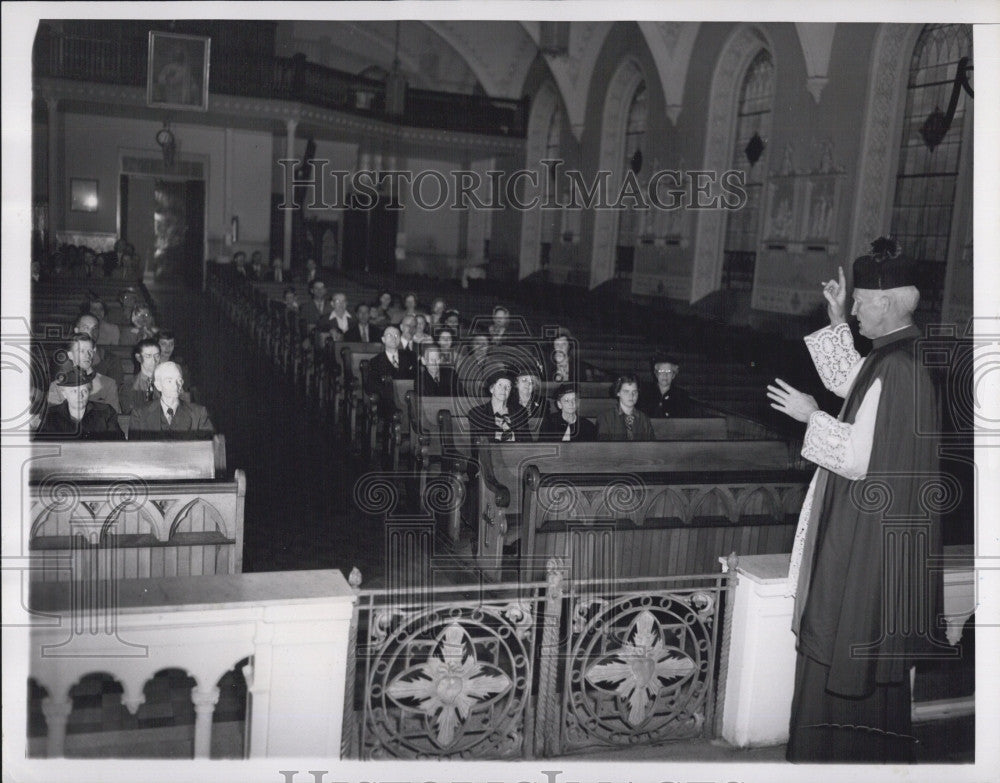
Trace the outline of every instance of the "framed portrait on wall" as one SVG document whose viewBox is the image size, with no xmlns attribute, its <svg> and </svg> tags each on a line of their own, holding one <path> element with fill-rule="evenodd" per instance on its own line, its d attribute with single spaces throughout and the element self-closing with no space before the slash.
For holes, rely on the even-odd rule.
<svg viewBox="0 0 1000 783">
<path fill-rule="evenodd" d="M 207 111 L 208 106 L 210 50 L 210 38 L 206 37 L 154 31 L 150 31 L 148 46 L 147 87 L 147 106 Z"/>
<path fill-rule="evenodd" d="M 99 207 L 98 188 L 98 179 L 89 179 L 71 178 L 70 201 L 71 211 L 78 212 L 97 212 Z"/>
</svg>

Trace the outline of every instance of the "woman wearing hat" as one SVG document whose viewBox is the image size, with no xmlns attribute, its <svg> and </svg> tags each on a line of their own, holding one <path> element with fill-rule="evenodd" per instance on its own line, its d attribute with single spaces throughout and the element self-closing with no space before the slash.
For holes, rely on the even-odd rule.
<svg viewBox="0 0 1000 783">
<path fill-rule="evenodd" d="M 514 383 L 510 374 L 504 370 L 491 375 L 486 385 L 490 396 L 489 400 L 483 404 L 472 408 L 469 412 L 470 427 L 474 434 L 486 436 L 498 442 L 531 442 L 531 436 L 527 425 L 528 419 L 526 411 L 514 400 L 509 400 Z"/>
<path fill-rule="evenodd" d="M 43 437 L 70 439 L 124 440 L 124 435 L 119 426 L 116 412 L 108 405 L 90 400 L 93 372 L 75 368 L 59 374 L 56 379 L 56 385 L 63 399 L 59 404 L 49 406 L 40 424 L 37 434 Z"/>
</svg>

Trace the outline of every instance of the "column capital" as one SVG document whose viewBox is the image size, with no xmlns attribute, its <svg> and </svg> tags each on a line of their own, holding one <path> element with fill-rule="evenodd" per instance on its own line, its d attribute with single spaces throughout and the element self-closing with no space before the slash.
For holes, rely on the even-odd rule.
<svg viewBox="0 0 1000 783">
<path fill-rule="evenodd" d="M 63 699 L 57 699 L 53 697 L 43 697 L 41 704 L 42 712 L 47 721 L 58 720 L 65 721 L 69 716 L 72 710 L 72 702 L 69 698 Z"/>
<path fill-rule="evenodd" d="M 220 697 L 220 690 L 216 685 L 209 688 L 203 688 L 198 686 L 194 686 L 191 691 L 191 698 L 197 714 L 205 711 L 212 712 Z"/>
</svg>

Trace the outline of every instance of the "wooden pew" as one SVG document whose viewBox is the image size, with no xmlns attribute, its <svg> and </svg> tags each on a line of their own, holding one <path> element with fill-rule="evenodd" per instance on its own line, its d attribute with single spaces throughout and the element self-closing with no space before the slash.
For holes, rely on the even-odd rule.
<svg viewBox="0 0 1000 783">
<path fill-rule="evenodd" d="M 374 448 L 374 419 L 366 425 L 364 418 L 369 402 L 364 391 L 364 379 L 362 375 L 362 362 L 366 364 L 383 349 L 382 343 L 353 343 L 343 342 L 337 344 L 343 379 L 342 403 L 345 409 L 345 418 L 349 427 L 348 433 L 352 442 L 363 442 L 368 440 Z M 362 413 L 363 434 L 358 431 L 359 409 Z"/>
<path fill-rule="evenodd" d="M 528 468 L 532 466 L 540 474 L 629 474 L 693 472 L 788 471 L 793 465 L 789 444 L 783 441 L 746 441 L 702 440 L 617 443 L 495 443 L 479 436 L 475 441 L 473 460 L 478 467 L 474 508 L 478 558 L 480 565 L 489 576 L 498 577 L 504 547 L 524 538 L 525 516 L 525 484 Z"/>
<path fill-rule="evenodd" d="M 40 483 L 54 477 L 87 481 L 106 480 L 135 475 L 158 480 L 209 479 L 222 478 L 226 470 L 226 442 L 224 434 L 215 434 L 211 439 L 197 440 L 150 440 L 130 443 L 126 441 L 37 441 L 34 456 L 29 469 L 29 483 Z"/>
<path fill-rule="evenodd" d="M 221 478 L 225 470 L 225 440 L 220 435 L 210 441 L 78 442 L 36 442 L 29 470 L 31 579 L 37 581 L 59 581 L 234 573 L 241 573 L 244 531 L 245 475 L 237 469 L 232 479 Z"/>
<path fill-rule="evenodd" d="M 728 471 L 607 474 L 593 473 L 541 473 L 533 463 L 525 471 L 522 505 L 521 560 L 520 577 L 523 581 L 544 578 L 546 561 L 553 556 L 563 557 L 574 579 L 629 577 L 714 573 L 720 558 L 733 551 L 743 554 L 766 554 L 790 551 L 809 477 L 807 473 L 784 471 Z"/>
</svg>

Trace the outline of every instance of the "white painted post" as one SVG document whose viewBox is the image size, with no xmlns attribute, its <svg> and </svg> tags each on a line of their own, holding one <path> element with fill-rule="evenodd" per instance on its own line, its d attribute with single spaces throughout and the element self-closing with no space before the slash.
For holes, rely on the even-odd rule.
<svg viewBox="0 0 1000 783">
<path fill-rule="evenodd" d="M 213 714 L 221 692 L 217 686 L 206 688 L 195 686 L 190 693 L 195 708 L 196 716 L 194 731 L 194 759 L 210 758 L 212 731 Z"/>
<path fill-rule="evenodd" d="M 64 756 L 65 746 L 66 729 L 68 718 L 72 710 L 72 703 L 69 698 L 58 700 L 52 697 L 47 697 L 42 700 L 42 711 L 46 719 L 48 732 L 47 741 L 47 758 L 60 758 Z"/>
</svg>

